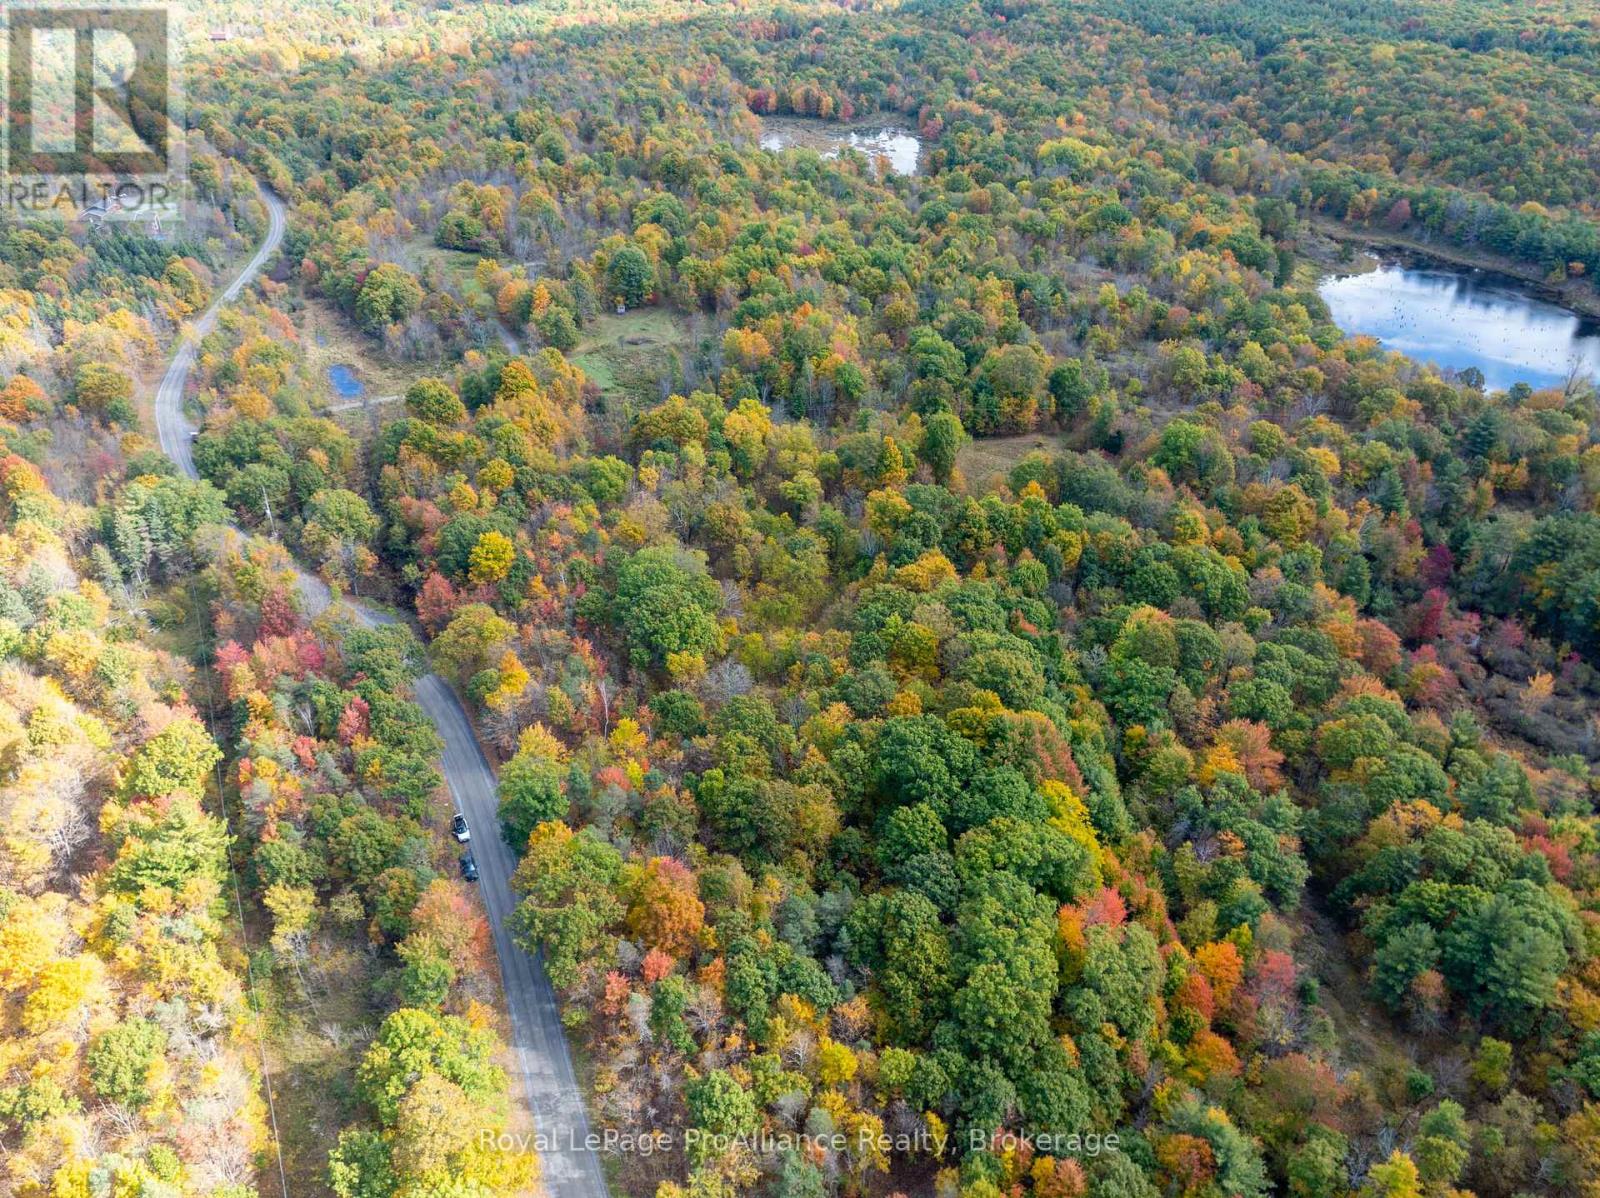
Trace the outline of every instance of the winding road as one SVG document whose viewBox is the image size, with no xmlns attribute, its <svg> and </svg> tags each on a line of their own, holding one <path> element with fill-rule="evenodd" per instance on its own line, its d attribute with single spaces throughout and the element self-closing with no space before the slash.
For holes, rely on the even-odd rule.
<svg viewBox="0 0 1600 1198">
<path fill-rule="evenodd" d="M 607 1187 L 589 1132 L 587 1115 L 562 1026 L 556 997 L 541 962 L 514 942 L 507 924 L 516 904 L 509 883 L 516 861 L 499 833 L 495 777 L 455 692 L 438 676 L 430 673 L 417 682 L 415 697 L 444 740 L 442 767 L 456 810 L 466 815 L 474 834 L 471 844 L 480 872 L 479 886 L 490 923 L 511 1021 L 511 1049 L 534 1120 L 545 1191 L 553 1198 L 607 1198 Z M 155 418 L 162 451 L 190 478 L 198 477 L 192 458 L 192 428 L 183 411 L 183 399 L 200 340 L 214 328 L 221 310 L 249 285 L 280 246 L 287 225 L 283 200 L 263 190 L 270 226 L 259 248 L 224 292 L 185 331 L 155 395 Z M 331 604 L 329 588 L 317 577 L 297 568 L 297 582 L 308 611 L 315 616 Z M 394 622 L 394 617 L 347 600 L 356 619 L 368 626 Z"/>
</svg>

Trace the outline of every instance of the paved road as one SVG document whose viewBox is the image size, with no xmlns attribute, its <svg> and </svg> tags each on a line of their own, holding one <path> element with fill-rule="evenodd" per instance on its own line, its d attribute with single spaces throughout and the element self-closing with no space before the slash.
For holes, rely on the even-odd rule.
<svg viewBox="0 0 1600 1198">
<path fill-rule="evenodd" d="M 512 1024 L 511 1049 L 536 1123 L 546 1191 L 553 1198 L 607 1198 L 607 1190 L 596 1152 L 588 1146 L 589 1126 L 560 1019 L 560 1009 L 541 962 L 513 942 L 507 924 L 515 905 L 509 882 L 516 860 L 498 832 L 496 781 L 455 692 L 436 675 L 428 674 L 417 683 L 416 698 L 444 740 L 443 770 L 456 810 L 465 814 L 473 831 L 472 847 L 480 870 L 480 888 L 491 926 Z M 253 280 L 283 240 L 286 210 L 280 199 L 263 191 L 270 215 L 269 231 L 260 248 L 221 296 L 190 327 L 156 391 L 156 421 L 162 449 L 190 477 L 198 477 L 191 457 L 191 427 L 182 410 L 184 390 L 195 360 L 195 345 L 215 326 L 220 309 Z M 309 612 L 318 614 L 332 603 L 328 587 L 316 576 L 298 570 L 297 584 Z M 368 626 L 394 622 L 394 617 L 353 601 L 348 603 L 356 619 Z"/>
</svg>

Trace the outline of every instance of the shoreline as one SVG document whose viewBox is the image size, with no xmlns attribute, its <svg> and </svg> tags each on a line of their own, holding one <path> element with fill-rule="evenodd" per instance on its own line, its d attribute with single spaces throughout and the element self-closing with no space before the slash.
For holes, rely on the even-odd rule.
<svg viewBox="0 0 1600 1198">
<path fill-rule="evenodd" d="M 1538 298 L 1565 308 L 1585 320 L 1600 321 L 1600 292 L 1588 279 L 1570 280 L 1560 285 L 1552 285 L 1531 266 L 1495 254 L 1426 242 L 1404 233 L 1357 228 L 1326 218 L 1314 218 L 1310 223 L 1310 230 L 1331 242 L 1377 250 L 1399 251 L 1453 266 L 1474 269 L 1501 276 L 1516 283 Z M 1340 264 L 1327 261 L 1324 256 L 1312 254 L 1307 258 L 1325 270 L 1336 271 Z"/>
</svg>

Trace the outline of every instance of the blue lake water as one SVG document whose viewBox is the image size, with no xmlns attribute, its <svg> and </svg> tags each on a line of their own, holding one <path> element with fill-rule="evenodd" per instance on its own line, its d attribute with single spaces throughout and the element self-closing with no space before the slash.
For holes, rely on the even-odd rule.
<svg viewBox="0 0 1600 1198">
<path fill-rule="evenodd" d="M 1318 289 L 1337 325 L 1348 333 L 1375 336 L 1387 349 L 1458 371 L 1474 366 L 1483 373 L 1488 390 L 1504 389 L 1521 380 L 1536 388 L 1562 385 L 1572 369 L 1600 379 L 1600 326 L 1517 287 L 1515 281 L 1483 272 L 1435 265 L 1409 266 L 1386 262 L 1366 273 L 1326 278 Z"/>
<path fill-rule="evenodd" d="M 357 399 L 363 396 L 365 387 L 349 365 L 337 364 L 329 367 L 328 372 L 329 380 L 337 395 L 344 399 Z"/>
</svg>

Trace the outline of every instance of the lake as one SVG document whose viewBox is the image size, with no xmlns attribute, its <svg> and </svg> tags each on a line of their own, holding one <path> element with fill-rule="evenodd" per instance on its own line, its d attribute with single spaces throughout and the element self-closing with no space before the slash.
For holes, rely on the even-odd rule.
<svg viewBox="0 0 1600 1198">
<path fill-rule="evenodd" d="M 1600 327 L 1564 308 L 1541 299 L 1504 276 L 1434 263 L 1412 265 L 1382 260 L 1375 270 L 1326 278 L 1318 288 L 1337 325 L 1347 333 L 1374 336 L 1387 349 L 1458 371 L 1473 367 L 1482 372 L 1488 390 L 1504 389 L 1521 380 L 1536 388 L 1562 385 L 1574 366 L 1592 377 L 1600 378 Z"/>
<path fill-rule="evenodd" d="M 759 144 L 762 149 L 777 152 L 798 147 L 815 150 L 826 158 L 837 157 L 843 148 L 848 147 L 859 151 L 871 159 L 886 158 L 895 173 L 908 176 L 919 174 L 922 142 L 916 135 L 900 126 L 862 124 L 848 125 L 798 118 L 763 118 Z"/>
<path fill-rule="evenodd" d="M 336 364 L 328 367 L 328 378 L 337 395 L 343 399 L 360 399 L 364 393 L 365 386 L 356 375 L 352 367 L 344 364 Z"/>
</svg>

